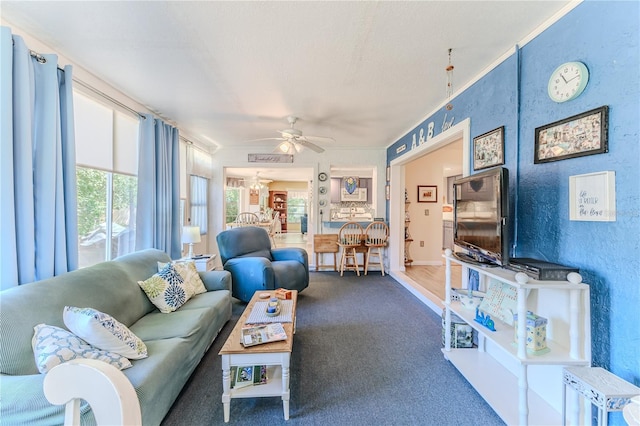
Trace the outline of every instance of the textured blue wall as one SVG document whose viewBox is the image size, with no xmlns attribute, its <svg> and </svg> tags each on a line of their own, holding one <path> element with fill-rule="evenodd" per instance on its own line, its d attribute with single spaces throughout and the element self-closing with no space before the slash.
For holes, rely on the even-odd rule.
<svg viewBox="0 0 640 426">
<path fill-rule="evenodd" d="M 586 1 L 582 3 L 463 93 L 453 100 L 454 111 L 439 111 L 387 149 L 388 161 L 398 156 L 396 148 L 407 143 L 405 154 L 411 150 L 412 136 L 433 121 L 438 135 L 445 114 L 455 116 L 455 124 L 467 117 L 471 117 L 471 138 L 505 124 L 506 166 L 510 172 L 512 205 L 517 213 L 517 237 L 514 255 L 527 256 L 579 267 L 586 283 L 591 285 L 592 349 L 594 365 L 604 367 L 626 380 L 640 386 L 640 147 L 639 125 L 640 121 L 640 2 L 625 2 Z M 533 164 L 535 128 L 599 107 L 609 105 L 609 152 L 544 164 Z M 569 220 L 569 176 L 607 170 L 616 171 L 617 220 L 613 222 L 582 222 Z M 554 103 L 547 95 L 547 82 L 552 71 L 561 63 L 574 60 L 585 62 L 590 72 L 590 81 L 584 93 L 575 100 L 560 104 Z M 518 84 L 518 61 L 520 77 Z"/>
</svg>

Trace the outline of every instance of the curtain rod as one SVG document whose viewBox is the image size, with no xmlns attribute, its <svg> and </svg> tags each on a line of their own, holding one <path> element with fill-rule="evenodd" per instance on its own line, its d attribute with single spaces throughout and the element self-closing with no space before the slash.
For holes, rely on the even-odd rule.
<svg viewBox="0 0 640 426">
<path fill-rule="evenodd" d="M 74 76 L 73 79 L 74 82 L 98 95 L 118 106 L 128 111 L 141 118 L 146 119 L 146 117 L 135 110 L 101 91 L 80 80 Z M 30 55 L 34 58 L 40 63 L 46 63 L 47 61 L 45 56 L 33 50 L 29 50 Z M 58 69 L 64 72 L 64 69 L 59 66 L 57 66 Z"/>
<path fill-rule="evenodd" d="M 142 114 L 105 93 L 78 79 L 74 75 L 73 80 L 74 82 L 100 96 L 118 106 L 126 110 L 143 119 L 147 118 Z"/>
</svg>

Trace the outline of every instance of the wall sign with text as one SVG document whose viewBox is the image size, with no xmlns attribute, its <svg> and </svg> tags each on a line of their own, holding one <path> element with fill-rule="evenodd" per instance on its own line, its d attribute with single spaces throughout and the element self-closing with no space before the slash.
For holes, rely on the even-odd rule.
<svg viewBox="0 0 640 426">
<path fill-rule="evenodd" d="M 569 181 L 570 220 L 577 221 L 616 221 L 615 171 L 604 171 L 601 172 L 570 176 Z"/>
</svg>

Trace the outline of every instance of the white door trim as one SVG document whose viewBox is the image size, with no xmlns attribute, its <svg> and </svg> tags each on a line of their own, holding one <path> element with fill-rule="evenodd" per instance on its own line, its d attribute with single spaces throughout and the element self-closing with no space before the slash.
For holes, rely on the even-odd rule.
<svg viewBox="0 0 640 426">
<path fill-rule="evenodd" d="M 442 133 L 424 143 L 406 154 L 391 161 L 390 166 L 391 177 L 390 186 L 389 217 L 390 230 L 389 253 L 390 271 L 404 271 L 404 202 L 405 180 L 405 165 L 448 144 L 463 139 L 463 157 L 462 161 L 463 169 L 463 176 L 468 176 L 470 172 L 470 118 L 466 119 Z"/>
</svg>

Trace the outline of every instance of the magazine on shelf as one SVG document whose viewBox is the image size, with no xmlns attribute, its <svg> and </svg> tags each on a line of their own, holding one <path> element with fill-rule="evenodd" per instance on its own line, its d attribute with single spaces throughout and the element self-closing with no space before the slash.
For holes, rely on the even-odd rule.
<svg viewBox="0 0 640 426">
<path fill-rule="evenodd" d="M 256 325 L 244 327 L 241 334 L 241 342 L 244 347 L 248 347 L 256 345 L 278 341 L 286 340 L 287 336 L 282 323 L 270 323 L 266 324 Z"/>
<path fill-rule="evenodd" d="M 231 367 L 231 389 L 237 389 L 248 386 L 266 384 L 267 382 L 267 365 L 257 365 L 255 366 L 243 366 L 237 367 L 235 366 Z"/>
</svg>

